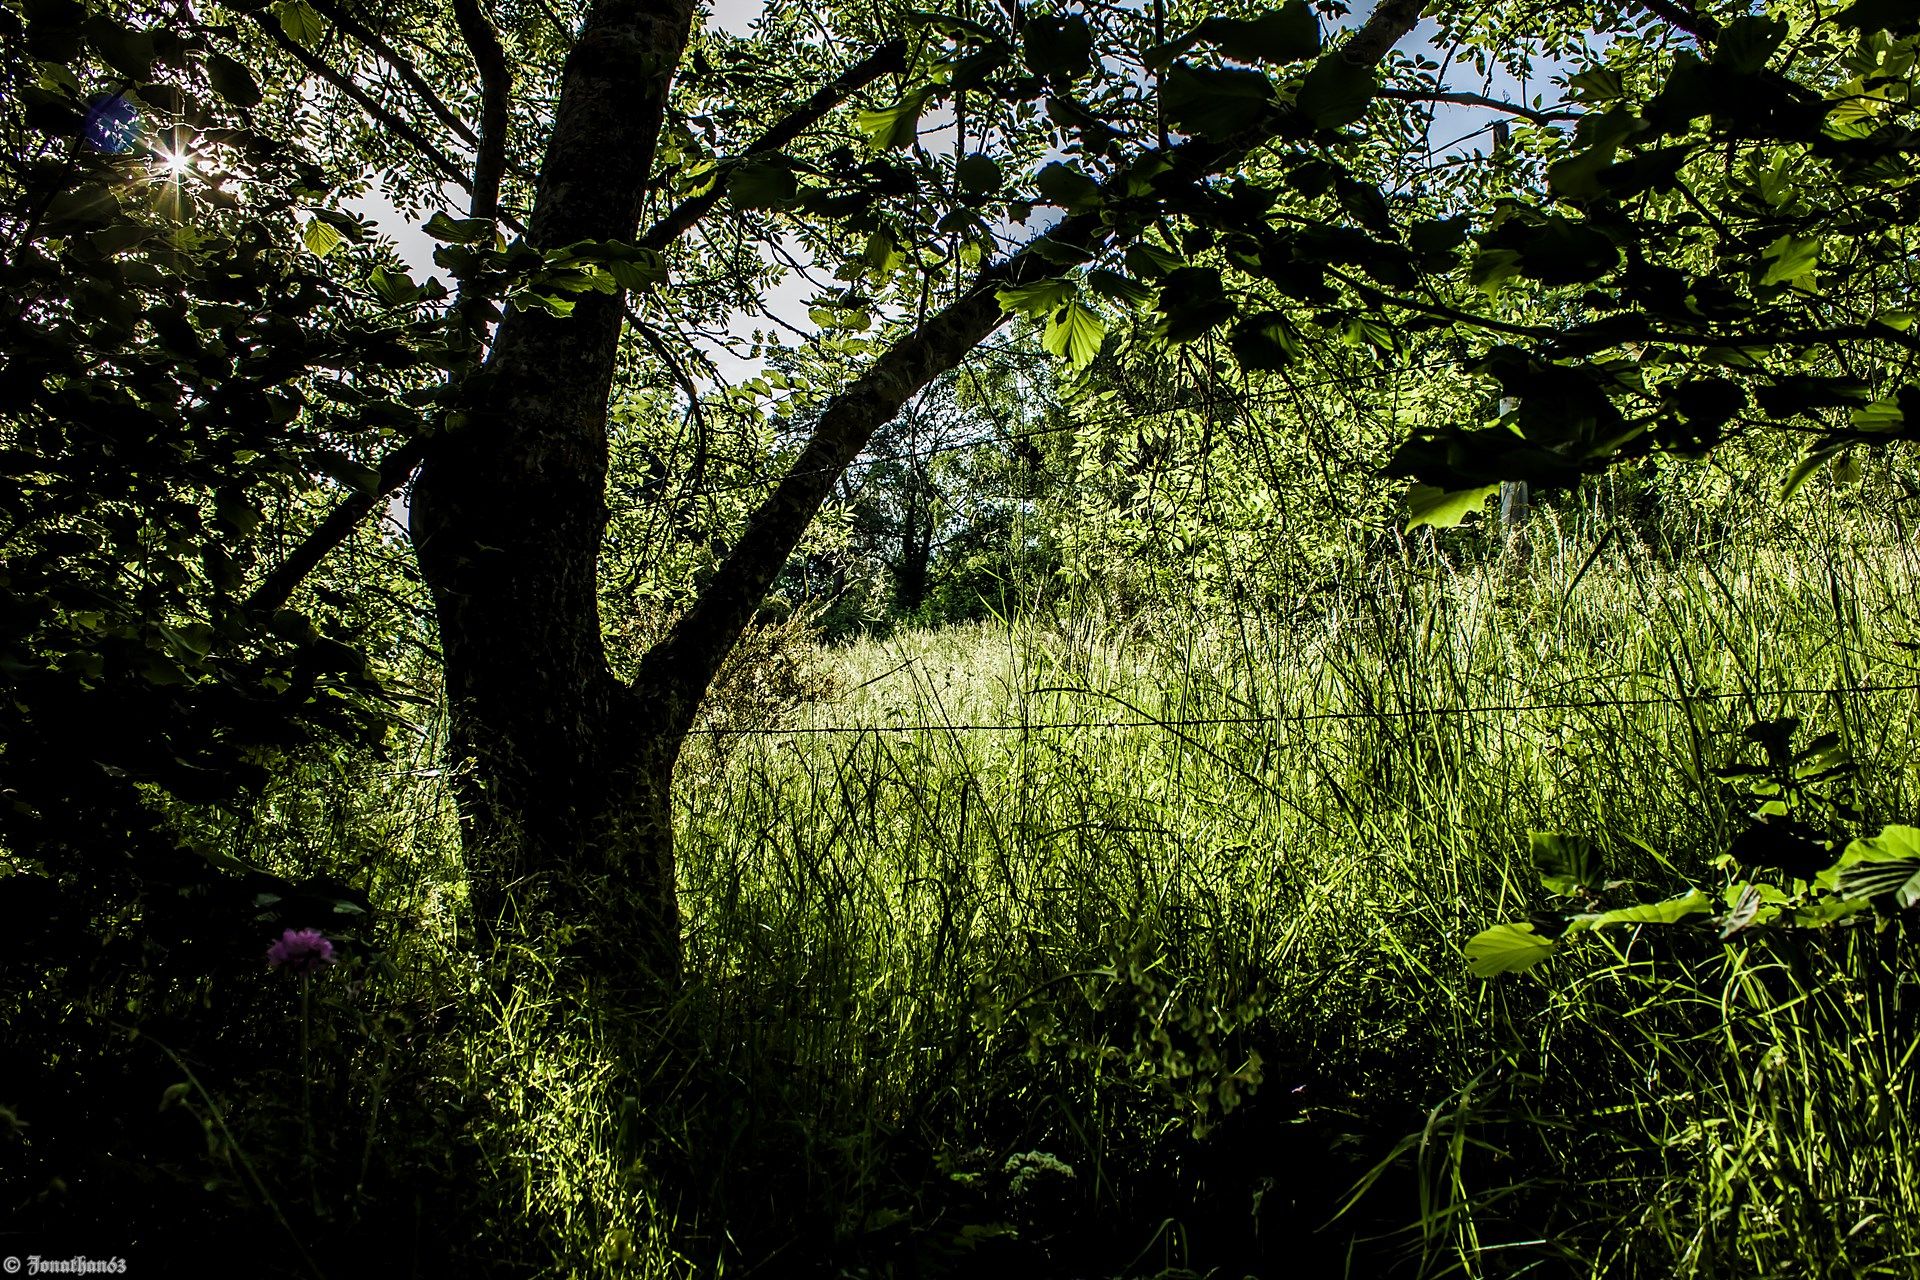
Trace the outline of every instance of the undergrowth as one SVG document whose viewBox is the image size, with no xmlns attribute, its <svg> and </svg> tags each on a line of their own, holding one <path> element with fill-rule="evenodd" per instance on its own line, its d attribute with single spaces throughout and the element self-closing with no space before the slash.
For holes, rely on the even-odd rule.
<svg viewBox="0 0 1920 1280">
<path fill-rule="evenodd" d="M 1614 874 L 1648 896 L 1701 875 L 1741 829 L 1753 801 L 1719 776 L 1750 745 L 1745 726 L 1788 716 L 1839 734 L 1853 761 L 1863 830 L 1916 817 L 1916 558 L 1904 531 L 1847 523 L 1847 541 L 1738 542 L 1679 557 L 1621 532 L 1564 536 L 1544 512 L 1528 550 L 1454 564 L 1443 543 L 1356 565 L 1290 614 L 1105 617 L 1065 609 L 831 648 L 807 684 L 832 696 L 773 714 L 711 722 L 682 776 L 679 843 L 689 982 L 671 1010 L 607 1008 L 570 967 L 564 937 L 521 934 L 480 953 L 462 925 L 455 834 L 431 724 L 409 758 L 354 767 L 316 760 L 216 835 L 283 875 L 347 877 L 373 910 L 336 965 L 305 980 L 263 973 L 252 955 L 198 977 L 153 978 L 132 1007 L 125 986 L 15 971 L 4 993 L 28 1044 L 61 1045 L 6 1102 L 0 1139 L 28 1155 L 6 1185 L 20 1221 L 106 1230 L 136 1195 L 319 1275 L 384 1256 L 390 1274 L 436 1274 L 453 1260 L 484 1274 L 562 1276 L 1900 1276 L 1920 1265 L 1912 1075 L 1920 1028 L 1907 923 L 1781 936 L 1619 933 L 1523 974 L 1471 977 L 1460 944 L 1489 923 L 1542 909 L 1527 833 L 1575 831 L 1603 847 Z M 94 1105 L 76 1101 L 86 1073 L 119 1083 Z M 114 1116 L 156 1110 L 160 1120 L 114 1136 Z M 133 1217 L 156 1253 L 181 1236 Z"/>
</svg>

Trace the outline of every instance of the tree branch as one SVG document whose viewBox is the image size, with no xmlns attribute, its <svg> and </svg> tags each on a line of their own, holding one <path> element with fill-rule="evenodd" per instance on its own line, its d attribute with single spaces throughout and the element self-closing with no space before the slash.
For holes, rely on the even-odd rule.
<svg viewBox="0 0 1920 1280">
<path fill-rule="evenodd" d="M 1398 42 L 1413 31 L 1428 0 L 1381 0 L 1367 20 L 1336 52 L 1349 64 L 1371 68 L 1378 65 Z"/>
<path fill-rule="evenodd" d="M 861 376 L 830 399 L 804 450 L 758 508 L 730 554 L 668 636 L 645 655 L 632 687 L 636 714 L 646 716 L 654 733 L 676 743 L 690 728 L 699 703 L 720 664 L 746 630 L 762 600 L 832 490 L 877 431 L 934 378 L 958 365 L 1007 319 L 995 295 L 998 288 L 1057 277 L 1069 269 L 1027 248 L 1000 263 L 985 266 L 957 299 L 896 342 Z M 1384 0 L 1352 39 L 1328 55 L 1371 68 L 1415 26 L 1426 0 Z M 1112 232 L 1097 214 L 1079 214 L 1056 225 L 1044 237 L 1051 243 L 1095 250 Z M 1245 157 L 1245 148 L 1196 149 L 1186 143 L 1172 149 L 1174 156 L 1197 157 L 1211 171 L 1227 170 Z"/>
<path fill-rule="evenodd" d="M 381 500 L 405 484 L 424 457 L 427 435 L 423 433 L 390 453 L 380 461 L 378 488 L 374 493 L 356 493 L 342 500 L 262 581 L 246 599 L 246 609 L 259 614 L 281 608 L 306 577 L 377 508 Z M 482 134 L 478 140 L 475 171 L 469 187 L 471 194 L 470 216 L 491 221 L 499 218 L 499 194 L 504 173 L 511 76 L 499 35 L 474 0 L 454 0 L 460 32 L 474 58 L 482 84 Z M 471 338 L 465 361 L 449 373 L 448 401 L 460 381 L 477 366 L 485 298 L 470 296 L 464 286 L 451 311 L 452 329 Z"/>
<path fill-rule="evenodd" d="M 426 443 L 424 435 L 392 451 L 379 465 L 378 489 L 370 493 L 362 492 L 345 499 L 328 514 L 287 557 L 278 564 L 245 599 L 244 608 L 253 614 L 267 614 L 282 607 L 302 581 L 377 507 L 381 500 L 402 486 L 423 458 Z"/>
<path fill-rule="evenodd" d="M 1650 14 L 1691 35 L 1700 43 L 1710 43 L 1719 35 L 1720 27 L 1718 22 L 1709 16 L 1694 11 L 1680 0 L 1632 0 L 1636 5 Z"/>
<path fill-rule="evenodd" d="M 311 71 L 358 105 L 380 123 L 414 147 L 441 173 L 464 190 L 472 190 L 471 181 L 451 159 L 414 126 L 374 100 L 359 86 L 288 36 L 268 9 L 253 14 L 255 21 L 279 47 L 291 54 Z"/>
<path fill-rule="evenodd" d="M 480 7 L 479 0 L 454 0 L 453 8 L 460 33 L 475 62 L 482 88 L 482 117 L 471 189 L 470 217 L 493 221 L 498 217 L 500 190 L 506 167 L 506 145 L 509 122 L 511 75 L 499 34 Z"/>
<path fill-rule="evenodd" d="M 404 82 L 416 92 L 439 119 L 469 145 L 479 147 L 479 137 L 459 115 L 451 109 L 419 72 L 410 59 L 396 50 L 380 35 L 361 24 L 334 0 L 314 0 L 315 8 L 350 38 L 361 44 L 394 69 Z"/>
<path fill-rule="evenodd" d="M 913 394 L 960 361 L 1006 319 L 993 292 L 996 285 L 1022 276 L 1021 266 L 1038 263 L 1032 278 L 1064 270 L 1025 253 L 1009 263 L 983 269 L 963 296 L 894 344 L 865 373 L 831 398 L 805 448 L 767 499 L 757 508 L 732 552 L 667 638 L 646 654 L 633 686 L 660 733 L 676 741 L 691 725 L 718 658 L 730 652 L 833 487 L 881 425 L 891 420 Z"/>
<path fill-rule="evenodd" d="M 906 41 L 897 38 L 887 42 L 811 96 L 806 102 L 742 151 L 742 156 L 765 155 L 791 143 L 849 96 L 885 74 L 902 70 L 905 64 Z M 723 184 L 717 182 L 707 191 L 684 201 L 646 231 L 637 243 L 659 251 L 677 239 L 708 213 L 721 197 Z"/>
<path fill-rule="evenodd" d="M 1465 92 L 1427 92 L 1409 89 L 1381 88 L 1377 96 L 1394 100 L 1421 103 L 1437 103 L 1478 107 L 1506 112 L 1529 120 L 1537 124 L 1544 124 L 1556 121 L 1573 121 L 1582 118 L 1583 113 L 1566 110 L 1539 110 L 1478 94 Z"/>
</svg>

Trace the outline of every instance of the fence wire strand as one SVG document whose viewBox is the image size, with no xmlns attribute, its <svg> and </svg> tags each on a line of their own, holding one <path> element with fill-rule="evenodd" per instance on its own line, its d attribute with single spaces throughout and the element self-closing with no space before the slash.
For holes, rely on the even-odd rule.
<svg viewBox="0 0 1920 1280">
<path fill-rule="evenodd" d="M 690 735 L 750 737 L 862 735 L 872 733 L 929 733 L 1026 732 L 1075 729 L 1108 730 L 1152 728 L 1171 729 L 1229 726 L 1272 725 L 1528 713 L 1561 710 L 1616 709 L 1647 706 L 1684 706 L 1690 702 L 1715 702 L 1803 696 L 1845 696 L 1920 691 L 1920 682 L 1823 687 L 1794 687 L 1720 692 L 1713 691 L 1628 698 L 1584 699 L 1358 711 L 1278 713 L 1265 715 L 1089 721 L 1018 721 L 957 724 L 936 722 L 845 726 L 740 727 L 704 726 L 693 729 Z M 1048 690 L 1035 692 L 1082 692 L 1099 697 L 1093 690 Z"/>
</svg>

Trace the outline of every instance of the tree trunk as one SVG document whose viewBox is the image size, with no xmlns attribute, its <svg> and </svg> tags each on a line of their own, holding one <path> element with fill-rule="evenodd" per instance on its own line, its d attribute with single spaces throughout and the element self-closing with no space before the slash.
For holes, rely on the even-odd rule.
<svg viewBox="0 0 1920 1280">
<path fill-rule="evenodd" d="M 898 565 L 896 569 L 896 603 L 901 612 L 912 615 L 924 604 L 927 593 L 931 554 L 933 514 L 917 475 L 912 480 L 902 520 L 902 534 Z"/>
<path fill-rule="evenodd" d="M 658 835 L 668 822 L 670 758 L 653 749 L 603 651 L 598 610 L 597 565 L 606 518 L 607 408 L 623 316 L 622 298 L 588 293 L 566 319 L 535 310 L 511 312 L 501 321 L 484 369 L 467 380 L 448 430 L 429 450 L 413 493 L 411 529 L 423 573 L 433 592 L 441 632 L 454 759 L 463 762 L 458 789 L 475 919 L 482 931 L 516 913 L 585 919 L 587 949 L 610 974 L 627 966 L 644 982 L 672 984 L 677 978 L 678 929 L 669 856 Z M 670 79 L 691 30 L 692 0 L 604 0 L 594 6 L 568 59 L 527 238 L 537 248 L 635 237 Z"/>
</svg>

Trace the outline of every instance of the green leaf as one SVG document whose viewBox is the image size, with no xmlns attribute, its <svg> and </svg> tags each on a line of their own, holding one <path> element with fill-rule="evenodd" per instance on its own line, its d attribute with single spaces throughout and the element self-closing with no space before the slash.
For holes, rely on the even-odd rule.
<svg viewBox="0 0 1920 1280">
<path fill-rule="evenodd" d="M 1769 264 L 1761 280 L 1762 286 L 1799 280 L 1818 266 L 1820 247 L 1819 237 L 1805 237 L 1788 234 L 1781 236 L 1771 243 L 1761 256 Z"/>
<path fill-rule="evenodd" d="M 893 106 L 877 110 L 861 111 L 855 117 L 856 127 L 867 136 L 875 149 L 882 150 L 911 147 L 917 139 L 918 119 L 930 96 L 932 90 L 924 88 L 909 93 Z"/>
<path fill-rule="evenodd" d="M 1813 450 L 1795 463 L 1780 486 L 1779 497 L 1783 501 L 1792 496 L 1840 449 L 1837 445 Z"/>
<path fill-rule="evenodd" d="M 1510 249 L 1483 249 L 1476 253 L 1469 267 L 1469 281 L 1491 300 L 1497 299 L 1509 281 L 1521 274 L 1521 253 Z"/>
<path fill-rule="evenodd" d="M 1533 967 L 1551 956 L 1556 946 L 1556 941 L 1539 935 L 1532 924 L 1506 923 L 1484 930 L 1467 942 L 1464 949 L 1470 970 L 1476 977 L 1489 978 L 1504 972 L 1518 972 Z"/>
<path fill-rule="evenodd" d="M 1200 38 L 1217 44 L 1228 57 L 1245 62 L 1285 63 L 1315 57 L 1321 51 L 1318 23 L 1312 8 L 1305 0 L 1288 0 L 1284 5 L 1251 19 L 1219 17 L 1210 18 L 1200 24 L 1197 33 Z"/>
<path fill-rule="evenodd" d="M 113 69 L 129 80 L 141 82 L 150 78 L 155 57 L 154 37 L 150 32 L 136 31 L 100 14 L 87 18 L 85 29 L 87 39 Z"/>
<path fill-rule="evenodd" d="M 382 488 L 378 469 L 339 454 L 325 452 L 312 460 L 316 468 L 350 488 L 368 496 L 378 495 Z"/>
<path fill-rule="evenodd" d="M 900 266 L 905 259 L 893 235 L 884 228 L 870 233 L 862 249 L 860 261 L 864 267 L 883 276 L 889 274 Z"/>
<path fill-rule="evenodd" d="M 931 28 L 960 41 L 984 44 L 993 44 L 1002 42 L 1002 36 L 993 29 L 977 21 L 954 15 L 925 10 L 909 10 L 900 17 L 905 25 L 916 28 Z"/>
<path fill-rule="evenodd" d="M 117 255 L 136 247 L 156 234 L 156 229 L 131 222 L 108 227 L 87 237 L 97 252 L 109 257 Z"/>
<path fill-rule="evenodd" d="M 1547 168 L 1548 190 L 1564 199 L 1577 200 L 1597 199 L 1606 193 L 1599 176 L 1609 169 L 1617 152 L 1617 145 L 1610 143 L 1591 147 L 1572 156 L 1555 162 Z"/>
<path fill-rule="evenodd" d="M 1568 85 L 1574 96 L 1581 101 L 1599 103 L 1615 101 L 1625 96 L 1624 82 L 1620 72 L 1610 67 L 1597 66 L 1569 77 Z"/>
<path fill-rule="evenodd" d="M 1497 495 L 1500 485 L 1496 484 L 1465 490 L 1447 491 L 1435 486 L 1416 484 L 1410 490 L 1408 496 L 1409 518 L 1403 529 L 1407 532 L 1424 525 L 1439 528 L 1457 527 L 1469 514 L 1477 512 L 1488 498 Z"/>
<path fill-rule="evenodd" d="M 1906 415 L 1898 401 L 1882 399 L 1852 409 L 1849 416 L 1851 424 L 1859 430 L 1878 433 L 1898 430 L 1905 423 Z"/>
<path fill-rule="evenodd" d="M 317 46 L 325 34 L 325 24 L 320 15 L 304 0 L 277 0 L 272 6 L 272 11 L 286 35 L 300 45 L 310 48 Z"/>
<path fill-rule="evenodd" d="M 1333 129 L 1357 122 L 1363 117 L 1378 88 L 1371 67 L 1356 66 L 1337 54 L 1320 58 L 1308 72 L 1295 99 L 1295 106 L 1318 128 Z"/>
<path fill-rule="evenodd" d="M 1518 266 L 1523 275 L 1550 285 L 1585 283 L 1598 279 L 1619 265 L 1620 253 L 1610 237 L 1589 223 L 1555 214 L 1539 222 L 1527 225 L 1513 220 L 1487 238 L 1488 251 L 1515 250 L 1521 255 Z"/>
<path fill-rule="evenodd" d="M 1783 18 L 1774 19 L 1755 15 L 1743 15 L 1728 22 L 1715 37 L 1712 60 L 1712 66 L 1742 74 L 1749 74 L 1761 70 L 1788 33 L 1788 22 Z"/>
<path fill-rule="evenodd" d="M 467 245 L 479 244 L 491 238 L 495 229 L 489 220 L 476 218 L 455 219 L 441 211 L 436 213 L 424 224 L 424 229 L 429 236 L 444 243 Z"/>
<path fill-rule="evenodd" d="M 1036 75 L 1072 79 L 1092 69 L 1093 38 L 1085 18 L 1075 15 L 1063 18 L 1039 16 L 1027 19 L 1023 33 L 1024 56 L 1029 67 Z"/>
<path fill-rule="evenodd" d="M 1277 371 L 1293 364 L 1300 356 L 1300 344 L 1288 318 L 1279 311 L 1264 311 L 1248 316 L 1236 325 L 1229 337 L 1229 345 L 1242 369 L 1255 371 Z"/>
<path fill-rule="evenodd" d="M 1562 896 L 1580 896 L 1600 886 L 1604 878 L 1601 860 L 1594 843 L 1581 837 L 1559 833 L 1533 832 L 1529 836 L 1530 853 L 1545 889 Z"/>
<path fill-rule="evenodd" d="M 1084 247 L 1056 239 L 1050 236 L 1042 236 L 1025 245 L 1025 251 L 1043 260 L 1058 266 L 1078 266 L 1090 261 L 1094 255 Z"/>
<path fill-rule="evenodd" d="M 215 93 L 236 107 L 246 109 L 258 105 L 264 95 L 251 73 L 245 66 L 229 56 L 217 53 L 209 56 L 205 64 L 209 82 Z"/>
<path fill-rule="evenodd" d="M 393 271 L 377 265 L 370 273 L 369 282 L 376 295 L 390 305 L 402 307 L 411 305 L 420 298 L 420 289 L 405 272 Z"/>
<path fill-rule="evenodd" d="M 1887 824 L 1877 836 L 1857 839 L 1849 843 L 1835 865 L 1844 868 L 1864 863 L 1920 860 L 1920 828 L 1899 824 Z"/>
<path fill-rule="evenodd" d="M 346 238 L 338 229 L 323 220 L 316 218 L 309 221 L 303 230 L 302 241 L 305 247 L 317 257 L 323 259 L 345 242 Z"/>
<path fill-rule="evenodd" d="M 991 156 L 976 153 L 965 157 L 956 164 L 956 179 L 961 190 L 970 195 L 989 195 L 998 191 L 1004 179 L 1000 166 Z"/>
<path fill-rule="evenodd" d="M 1595 914 L 1576 917 L 1574 922 L 1584 927 L 1596 928 L 1621 924 L 1672 924 L 1693 915 L 1712 911 L 1715 901 L 1702 890 L 1694 889 L 1683 895 L 1654 903 L 1633 905 Z"/>
<path fill-rule="evenodd" d="M 513 306 L 522 310 L 540 309 L 557 318 L 568 318 L 576 307 L 576 300 L 528 291 L 523 291 L 514 295 L 511 300 Z"/>
<path fill-rule="evenodd" d="M 666 282 L 670 276 L 664 256 L 658 251 L 648 247 L 614 241 L 608 241 L 597 246 L 601 261 L 620 287 L 631 290 L 643 291 Z"/>
<path fill-rule="evenodd" d="M 1157 278 L 1186 265 L 1185 259 L 1169 251 L 1145 241 L 1137 241 L 1126 250 L 1124 257 L 1125 267 L 1137 277 L 1148 278 Z"/>
<path fill-rule="evenodd" d="M 1844 898 L 1870 899 L 1891 896 L 1900 909 L 1909 909 L 1920 901 L 1920 857 L 1894 861 L 1861 863 L 1847 868 L 1838 877 L 1836 891 Z"/>
<path fill-rule="evenodd" d="M 1195 67 L 1186 63 L 1175 64 L 1168 73 L 1162 96 L 1169 120 L 1178 128 L 1202 136 L 1222 139 L 1263 127 L 1273 95 L 1272 84 L 1264 74 L 1250 70 Z"/>
<path fill-rule="evenodd" d="M 726 187 L 727 196 L 734 206 L 744 209 L 775 209 L 791 207 L 798 200 L 798 182 L 790 160 L 783 156 L 766 156 L 747 159 L 734 166 L 728 176 Z"/>
<path fill-rule="evenodd" d="M 1056 162 L 1046 166 L 1036 175 L 1035 184 L 1037 190 L 1047 203 L 1061 206 L 1071 213 L 1086 212 L 1099 207 L 1101 202 L 1099 186 L 1094 180 L 1069 163 Z"/>
<path fill-rule="evenodd" d="M 1079 134 L 1080 151 L 1084 154 L 1097 153 L 1107 148 L 1120 134 L 1093 113 L 1067 96 L 1053 95 L 1046 100 L 1047 117 L 1063 129 Z"/>
<path fill-rule="evenodd" d="M 1431 267 L 1438 268 L 1451 264 L 1455 252 L 1465 242 L 1470 229 L 1470 220 L 1465 215 L 1441 219 L 1417 221 L 1408 228 L 1407 238 L 1410 249 Z"/>
<path fill-rule="evenodd" d="M 1154 289 L 1121 273 L 1103 268 L 1096 268 L 1086 274 L 1086 284 L 1105 297 L 1138 306 L 1152 301 L 1155 295 Z"/>
<path fill-rule="evenodd" d="M 1225 296 L 1220 272 L 1217 268 L 1188 266 L 1175 269 L 1163 280 L 1159 300 L 1159 310 L 1164 318 L 1157 331 L 1166 342 L 1179 343 L 1195 340 L 1234 317 L 1234 306 Z"/>
<path fill-rule="evenodd" d="M 1013 286 L 996 292 L 996 299 L 1005 312 L 1029 318 L 1038 318 L 1054 311 L 1076 296 L 1078 290 L 1072 281 L 1063 279 L 1046 279 L 1029 284 Z"/>
<path fill-rule="evenodd" d="M 1866 33 L 1879 30 L 1899 33 L 1920 27 L 1920 13 L 1909 0 L 1856 0 L 1851 6 L 1839 14 L 1837 21 L 1841 27 Z"/>
<path fill-rule="evenodd" d="M 1068 358 L 1076 368 L 1086 368 L 1098 353 L 1105 331 L 1105 326 L 1100 317 L 1077 300 L 1069 302 L 1051 316 L 1042 335 L 1042 347 L 1050 353 Z"/>
</svg>

